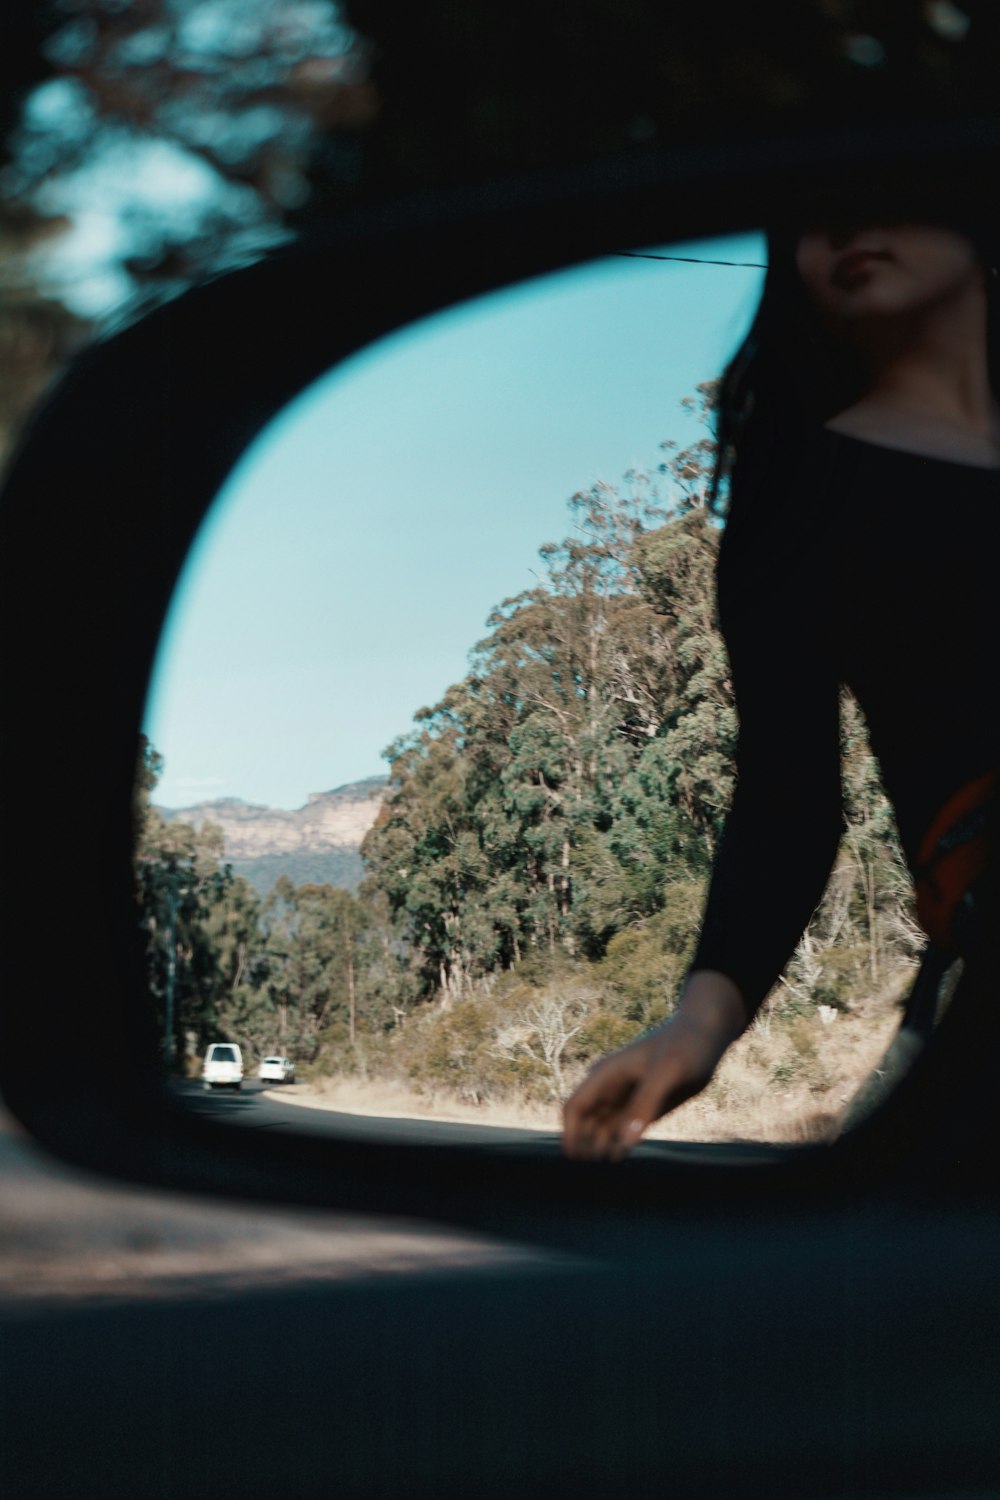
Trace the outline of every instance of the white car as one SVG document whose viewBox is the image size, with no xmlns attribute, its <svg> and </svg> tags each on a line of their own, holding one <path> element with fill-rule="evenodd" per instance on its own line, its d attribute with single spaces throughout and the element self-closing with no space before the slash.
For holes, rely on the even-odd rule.
<svg viewBox="0 0 1000 1500">
<path fill-rule="evenodd" d="M 208 1048 L 204 1058 L 202 1071 L 203 1087 L 207 1091 L 215 1087 L 231 1087 L 238 1091 L 241 1087 L 244 1071 L 241 1049 L 236 1043 L 212 1043 Z"/>
<path fill-rule="evenodd" d="M 276 1082 L 293 1082 L 295 1077 L 295 1071 L 293 1063 L 286 1057 L 276 1056 L 270 1056 L 263 1059 L 260 1065 L 259 1074 L 261 1080 Z"/>
</svg>

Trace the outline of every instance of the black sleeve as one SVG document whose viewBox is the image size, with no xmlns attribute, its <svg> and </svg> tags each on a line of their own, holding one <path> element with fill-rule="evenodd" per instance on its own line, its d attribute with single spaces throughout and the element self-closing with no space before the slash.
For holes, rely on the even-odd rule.
<svg viewBox="0 0 1000 1500">
<path fill-rule="evenodd" d="M 778 568 L 766 567 L 755 588 L 737 564 L 726 567 L 722 556 L 717 577 L 719 618 L 728 652 L 739 723 L 735 793 L 716 855 L 700 937 L 691 968 L 724 972 L 739 988 L 749 1013 L 753 1016 L 791 957 L 823 893 L 837 853 L 843 825 L 840 779 L 839 684 L 830 656 L 814 570 L 793 554 Z"/>
</svg>

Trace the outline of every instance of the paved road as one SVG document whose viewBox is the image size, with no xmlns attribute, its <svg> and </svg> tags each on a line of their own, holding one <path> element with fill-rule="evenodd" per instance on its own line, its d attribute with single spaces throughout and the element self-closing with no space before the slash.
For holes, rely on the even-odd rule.
<svg viewBox="0 0 1000 1500">
<path fill-rule="evenodd" d="M 557 1257 L 407 1220 L 396 1221 L 307 1210 L 208 1202 L 179 1194 L 123 1186 L 66 1166 L 44 1153 L 0 1104 L 0 1314 L 7 1318 L 40 1305 L 228 1295 L 236 1291 L 443 1269 L 554 1264 Z M 255 1080 L 239 1095 L 204 1095 L 198 1085 L 181 1086 L 192 1106 L 261 1130 L 344 1127 L 345 1118 L 269 1100 Z M 350 1128 L 369 1134 L 408 1123 L 350 1118 Z M 427 1126 L 426 1132 L 463 1130 L 467 1127 Z"/>
<path fill-rule="evenodd" d="M 199 1112 L 256 1130 L 286 1130 L 385 1141 L 405 1139 L 409 1143 L 436 1144 L 531 1144 L 558 1151 L 557 1132 L 448 1122 L 365 1116 L 323 1109 L 311 1109 L 298 1103 L 282 1101 L 282 1087 L 248 1079 L 239 1092 L 217 1088 L 207 1093 L 200 1082 L 182 1082 L 175 1085 L 176 1091 L 188 1106 Z"/>
<path fill-rule="evenodd" d="M 679 1224 L 635 1263 L 603 1266 L 419 1226 L 313 1212 L 209 1204 L 93 1180 L 47 1159 L 8 1117 L 0 1117 L 0 1491 L 6 1500 L 55 1500 L 94 1493 L 104 1500 L 201 1500 L 209 1494 L 306 1500 L 340 1493 L 354 1500 L 504 1500 L 517 1493 L 566 1500 L 592 1495 L 724 1494 L 735 1500 L 941 1495 L 983 1500 L 997 1494 L 995 1330 L 1000 1324 L 996 1213 L 871 1207 L 853 1214 Z M 304 1110 L 263 1097 L 253 1084 L 237 1099 L 186 1091 L 194 1108 L 227 1112 L 250 1128 L 302 1128 Z M 373 1131 L 383 1122 L 352 1121 L 348 1128 Z"/>
<path fill-rule="evenodd" d="M 335 1494 L 355 1500 L 507 1500 L 512 1493 L 575 1500 L 581 1496 L 726 1495 L 735 1500 L 937 1495 L 983 1500 L 997 1494 L 995 1331 L 1000 1324 L 996 1213 L 872 1207 L 850 1214 L 679 1223 L 634 1262 L 609 1265 L 545 1256 L 467 1236 L 326 1214 L 204 1204 L 87 1179 L 46 1159 L 8 1119 L 0 1130 L 0 1487 L 4 1499 L 201 1500 L 207 1495 L 316 1500 Z M 194 1102 L 274 1129 L 296 1107 L 264 1100 L 250 1087 L 245 1098 Z"/>
<path fill-rule="evenodd" d="M 222 1203 L 117 1184 L 63 1165 L 43 1152 L 0 1105 L 0 1313 L 5 1316 L 49 1302 L 166 1298 L 225 1294 L 244 1289 L 458 1268 L 553 1266 L 566 1263 L 560 1256 L 411 1220 L 391 1220 L 313 1210 Z M 556 1133 L 443 1122 L 376 1118 L 308 1108 L 280 1099 L 280 1092 L 251 1078 L 239 1093 L 204 1090 L 199 1082 L 179 1083 L 176 1088 L 189 1108 L 258 1132 L 289 1131 L 419 1143 L 520 1144 L 537 1151 L 559 1153 Z M 693 1143 L 650 1142 L 639 1149 L 687 1156 L 718 1153 L 719 1148 Z M 746 1146 L 727 1149 L 749 1157 L 769 1148 Z"/>
<path fill-rule="evenodd" d="M 190 1108 L 251 1130 L 304 1132 L 348 1138 L 425 1144 L 506 1145 L 530 1148 L 532 1153 L 562 1154 L 558 1131 L 359 1115 L 324 1109 L 313 1109 L 281 1098 L 281 1087 L 249 1079 L 238 1094 L 227 1089 L 206 1093 L 200 1082 L 178 1082 L 174 1088 Z M 641 1142 L 634 1154 L 681 1160 L 705 1160 L 774 1161 L 795 1148 L 788 1145 L 756 1141 L 707 1142 L 652 1139 Z"/>
</svg>

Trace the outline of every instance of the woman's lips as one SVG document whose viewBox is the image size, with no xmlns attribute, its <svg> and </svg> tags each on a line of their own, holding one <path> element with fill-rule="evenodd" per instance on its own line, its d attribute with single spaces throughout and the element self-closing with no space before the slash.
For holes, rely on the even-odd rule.
<svg viewBox="0 0 1000 1500">
<path fill-rule="evenodd" d="M 849 252 L 838 262 L 831 279 L 838 284 L 847 284 L 857 280 L 867 273 L 875 262 L 889 258 L 883 252 L 859 251 Z"/>
</svg>

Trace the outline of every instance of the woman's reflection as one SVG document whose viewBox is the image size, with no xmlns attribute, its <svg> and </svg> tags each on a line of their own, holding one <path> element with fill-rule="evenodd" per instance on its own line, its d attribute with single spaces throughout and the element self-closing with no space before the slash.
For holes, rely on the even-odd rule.
<svg viewBox="0 0 1000 1500">
<path fill-rule="evenodd" d="M 670 1020 L 597 1064 L 564 1106 L 564 1146 L 571 1158 L 621 1158 L 654 1121 L 705 1088 L 730 1044 L 745 1031 L 795 949 L 830 875 L 842 831 L 838 707 L 841 683 L 851 687 L 865 714 L 916 888 L 918 917 L 938 953 L 966 953 L 976 929 L 1000 756 L 1000 703 L 992 686 L 998 641 L 992 603 L 1000 528 L 1000 407 L 990 379 L 1000 371 L 996 256 L 990 231 L 978 226 L 894 221 L 769 236 L 769 267 L 756 319 L 721 381 L 713 503 L 728 472 L 731 498 L 717 572 L 719 612 L 740 720 L 736 790 L 716 858 L 696 954 Z"/>
</svg>

